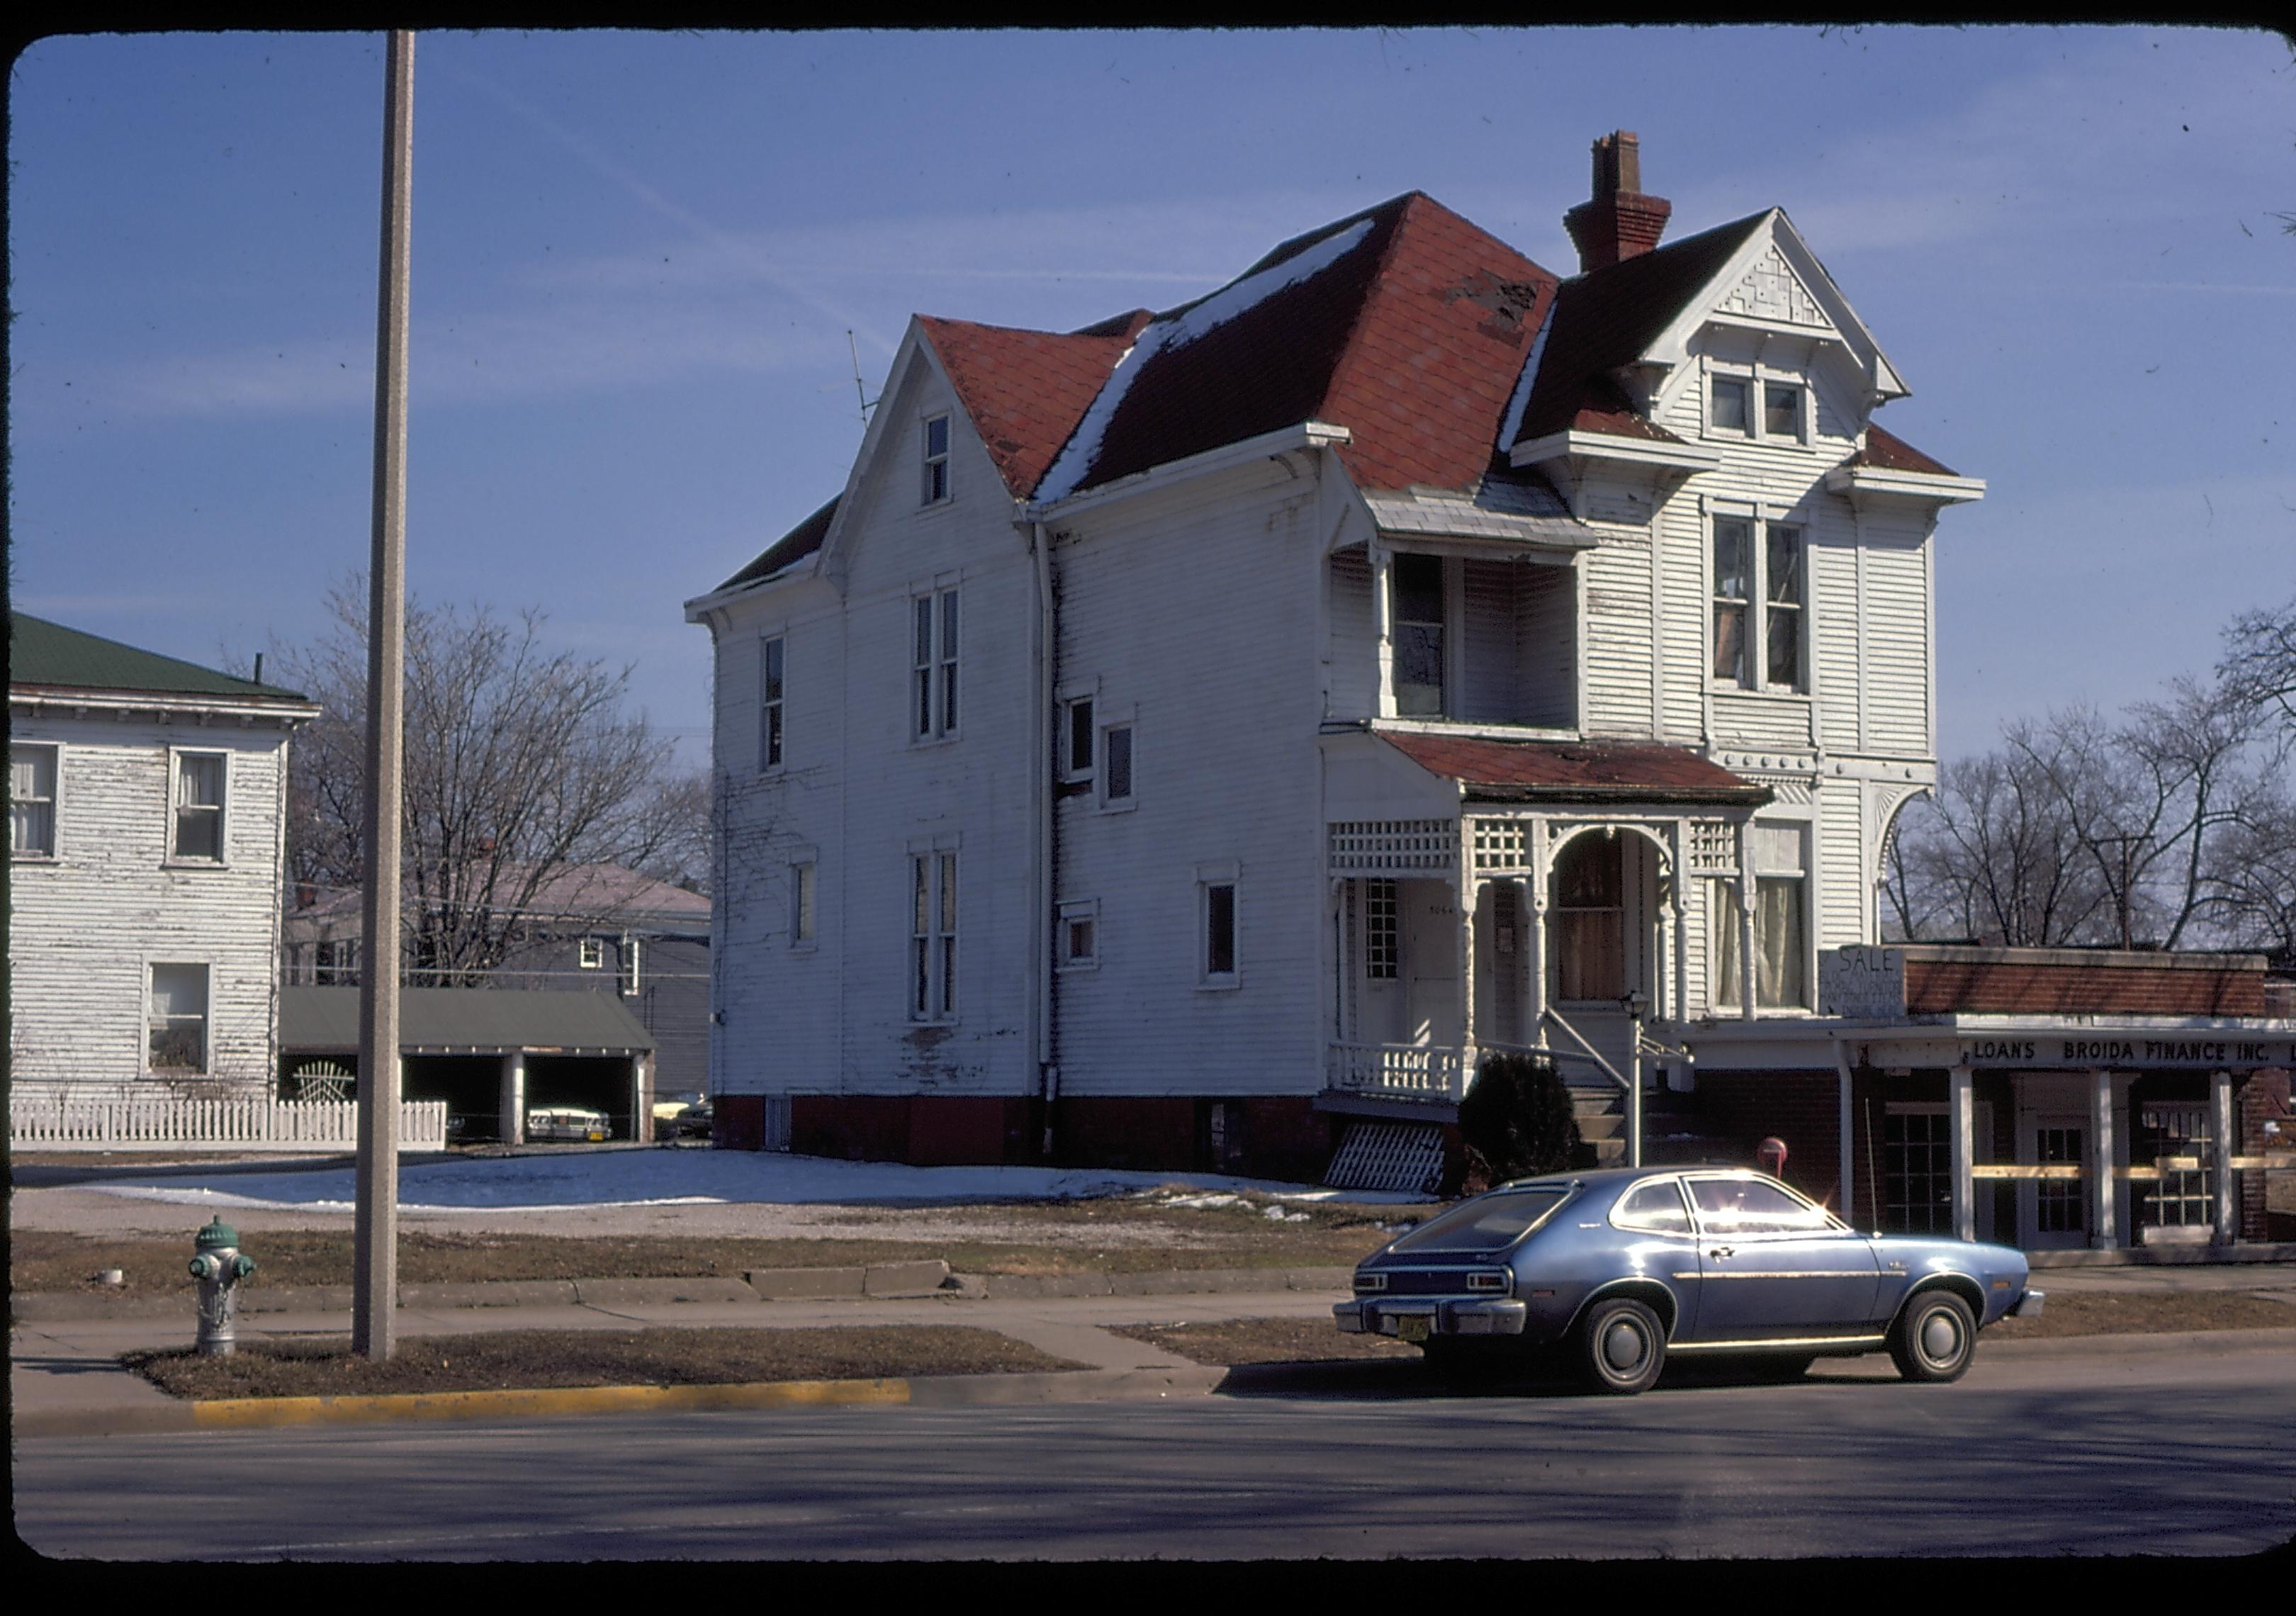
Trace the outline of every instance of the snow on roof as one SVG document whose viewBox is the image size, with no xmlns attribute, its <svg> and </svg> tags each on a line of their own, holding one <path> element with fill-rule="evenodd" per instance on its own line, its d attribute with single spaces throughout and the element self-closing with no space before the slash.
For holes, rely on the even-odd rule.
<svg viewBox="0 0 2296 1616">
<path fill-rule="evenodd" d="M 1160 353 L 1176 350 L 1244 314 L 1283 289 L 1314 276 L 1362 243 L 1372 231 L 1374 220 L 1366 218 L 1315 242 L 1287 258 L 1246 275 L 1204 299 L 1150 323 L 1117 361 L 1111 377 L 1039 486 L 1037 497 L 1049 504 L 1076 491 L 1098 456 L 1107 426 L 1147 362 Z"/>
</svg>

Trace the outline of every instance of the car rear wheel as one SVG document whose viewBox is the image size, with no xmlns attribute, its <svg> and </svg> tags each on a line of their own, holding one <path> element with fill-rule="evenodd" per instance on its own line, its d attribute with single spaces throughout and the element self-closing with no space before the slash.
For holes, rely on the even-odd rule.
<svg viewBox="0 0 2296 1616">
<path fill-rule="evenodd" d="M 1932 1290 L 1918 1293 L 1902 1309 L 1889 1338 L 1889 1350 L 1903 1379 L 1913 1382 L 1948 1382 L 1961 1378 L 1972 1359 L 1977 1329 L 1973 1313 L 1963 1299 L 1950 1291 Z"/>
<path fill-rule="evenodd" d="M 1665 1333 L 1656 1314 L 1648 1305 L 1630 1298 L 1614 1298 L 1595 1303 L 1583 1317 L 1578 1332 L 1579 1366 L 1587 1383 L 1596 1391 L 1626 1395 L 1639 1393 L 1656 1382 L 1665 1357 Z"/>
</svg>

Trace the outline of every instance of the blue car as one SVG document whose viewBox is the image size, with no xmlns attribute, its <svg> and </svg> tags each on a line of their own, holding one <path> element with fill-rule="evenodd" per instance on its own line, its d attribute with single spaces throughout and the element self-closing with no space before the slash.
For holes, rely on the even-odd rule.
<svg viewBox="0 0 2296 1616">
<path fill-rule="evenodd" d="M 1766 1368 L 1797 1376 L 1816 1358 L 1888 1350 L 1906 1380 L 1951 1382 L 1969 1368 L 1979 1331 L 2006 1316 L 2036 1317 L 2043 1305 L 2020 1251 L 1934 1235 L 1860 1235 L 1784 1184 L 1752 1170 L 1672 1166 L 1567 1173 L 1513 1182 L 1464 1202 L 1392 1241 L 1357 1266 L 1352 1300 L 1333 1308 L 1341 1332 L 1388 1334 L 1420 1345 L 1436 1368 L 1487 1365 L 1557 1351 L 1596 1390 L 1632 1395 L 1653 1384 L 1669 1354 L 1758 1355 Z"/>
</svg>

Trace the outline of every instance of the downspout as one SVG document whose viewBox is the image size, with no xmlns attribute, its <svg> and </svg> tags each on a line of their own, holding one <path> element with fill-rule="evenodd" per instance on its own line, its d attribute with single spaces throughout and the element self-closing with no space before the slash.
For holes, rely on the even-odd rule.
<svg viewBox="0 0 2296 1616">
<path fill-rule="evenodd" d="M 1049 1160 L 1054 1148 L 1054 1109 L 1058 1089 L 1056 1022 L 1057 981 L 1054 941 L 1057 853 L 1057 795 L 1060 773 L 1052 722 L 1056 689 L 1058 618 L 1050 570 L 1049 537 L 1041 521 L 1030 522 L 1030 543 L 1037 588 L 1039 611 L 1035 648 L 1037 684 L 1035 714 L 1030 728 L 1037 768 L 1043 771 L 1037 788 L 1031 792 L 1037 844 L 1030 894 L 1034 1043 L 1043 1118 L 1040 1154 Z"/>
</svg>

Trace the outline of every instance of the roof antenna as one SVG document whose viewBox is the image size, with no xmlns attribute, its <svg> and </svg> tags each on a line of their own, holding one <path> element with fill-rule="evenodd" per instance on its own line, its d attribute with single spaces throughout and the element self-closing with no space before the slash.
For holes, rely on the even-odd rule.
<svg viewBox="0 0 2296 1616">
<path fill-rule="evenodd" d="M 857 349 L 852 329 L 848 328 L 849 349 L 851 355 L 857 396 L 860 407 L 860 417 L 865 431 L 870 413 L 877 400 L 867 399 L 857 359 Z"/>
</svg>

